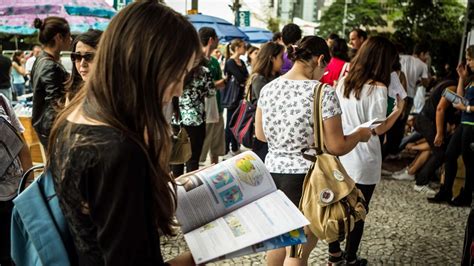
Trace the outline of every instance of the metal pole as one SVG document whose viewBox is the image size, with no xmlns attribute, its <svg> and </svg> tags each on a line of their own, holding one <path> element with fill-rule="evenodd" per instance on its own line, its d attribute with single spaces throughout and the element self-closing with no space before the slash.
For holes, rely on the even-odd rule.
<svg viewBox="0 0 474 266">
<path fill-rule="evenodd" d="M 342 34 L 343 38 L 345 38 L 346 23 L 347 19 L 346 20 L 347 12 L 347 0 L 345 0 L 344 9 L 343 22 L 342 20 L 343 25 Z"/>
<path fill-rule="evenodd" d="M 240 26 L 238 24 L 239 19 L 238 15 L 239 17 L 239 13 L 240 5 L 239 0 L 235 0 L 234 3 L 234 5 L 235 19 L 234 23 L 236 26 Z"/>
<path fill-rule="evenodd" d="M 18 37 L 19 36 L 15 35 L 15 45 L 17 51 L 18 49 Z"/>
<path fill-rule="evenodd" d="M 198 0 L 192 0 L 191 9 L 196 10 L 198 10 Z"/>
</svg>

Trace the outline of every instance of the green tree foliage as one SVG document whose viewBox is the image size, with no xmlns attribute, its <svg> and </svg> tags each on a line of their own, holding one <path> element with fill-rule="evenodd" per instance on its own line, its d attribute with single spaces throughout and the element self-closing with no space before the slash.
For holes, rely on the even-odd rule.
<svg viewBox="0 0 474 266">
<path fill-rule="evenodd" d="M 267 29 L 274 33 L 279 31 L 280 24 L 280 20 L 281 19 L 277 18 L 268 17 L 267 21 Z"/>
<path fill-rule="evenodd" d="M 438 70 L 447 63 L 455 65 L 457 62 L 464 24 L 463 19 L 467 9 L 457 1 L 453 0 L 434 1 L 428 0 L 418 0 L 416 1 L 393 1 L 402 11 L 402 16 L 393 23 L 396 30 L 393 36 L 393 40 L 403 45 L 406 53 L 411 53 L 413 47 L 416 43 L 425 42 L 429 43 L 434 64 Z"/>
<path fill-rule="evenodd" d="M 342 34 L 343 26 L 344 8 L 345 0 L 337 0 L 326 10 L 321 18 L 321 22 L 318 35 L 325 37 L 333 32 L 346 36 L 352 28 L 357 28 L 361 27 L 364 28 L 380 26 L 386 26 L 387 24 L 386 20 L 382 16 L 382 10 L 379 1 L 363 0 L 354 0 L 349 4 L 347 5 L 346 28 L 346 32 Z"/>
</svg>

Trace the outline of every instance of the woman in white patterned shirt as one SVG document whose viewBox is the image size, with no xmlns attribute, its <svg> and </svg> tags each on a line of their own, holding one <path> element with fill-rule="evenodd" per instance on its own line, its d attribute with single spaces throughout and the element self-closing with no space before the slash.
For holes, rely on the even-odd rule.
<svg viewBox="0 0 474 266">
<path fill-rule="evenodd" d="M 277 187 L 287 195 L 296 206 L 301 198 L 303 180 L 312 163 L 302 158 L 301 149 L 313 145 L 313 96 L 315 86 L 320 84 L 319 80 L 323 75 L 326 64 L 330 58 L 328 47 L 324 39 L 316 36 L 307 36 L 299 41 L 296 45 L 288 47 L 288 56 L 294 63 L 290 71 L 266 85 L 261 91 L 256 114 L 256 137 L 261 141 L 268 142 L 268 153 L 266 157 L 265 164 L 271 173 Z M 341 118 L 341 111 L 335 91 L 326 84 L 323 88 L 322 112 L 324 132 L 324 139 L 327 150 L 334 155 L 341 155 L 347 153 L 361 141 L 367 141 L 371 135 L 370 129 L 362 128 L 350 135 L 345 136 L 342 131 Z M 302 259 L 288 257 L 289 252 L 284 249 L 279 249 L 268 252 L 267 261 L 269 265 L 297 264 L 306 264 L 310 253 L 317 243 L 317 239 L 310 231 L 305 229 L 308 239 L 307 243 L 303 247 Z"/>
</svg>

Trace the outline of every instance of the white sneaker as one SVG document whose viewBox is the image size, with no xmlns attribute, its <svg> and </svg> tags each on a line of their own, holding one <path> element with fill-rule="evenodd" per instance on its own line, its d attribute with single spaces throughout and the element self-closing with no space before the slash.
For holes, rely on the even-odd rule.
<svg viewBox="0 0 474 266">
<path fill-rule="evenodd" d="M 230 152 L 228 152 L 228 153 L 223 156 L 222 155 L 222 160 L 226 160 L 232 158 L 234 155 Z"/>
<path fill-rule="evenodd" d="M 381 175 L 385 177 L 386 177 L 390 176 L 394 173 L 385 169 L 381 169 Z"/>
<path fill-rule="evenodd" d="M 395 174 L 395 172 L 392 176 L 393 179 L 398 180 L 402 180 L 411 181 L 415 180 L 415 176 L 408 173 L 408 170 L 404 170 L 403 172 Z"/>
<path fill-rule="evenodd" d="M 239 149 L 236 151 L 234 151 L 230 150 L 229 152 L 232 156 L 232 157 L 237 155 L 243 152 Z"/>
<path fill-rule="evenodd" d="M 395 171 L 391 174 L 393 175 L 399 175 L 408 171 L 408 167 L 405 167 L 400 170 L 396 171 Z"/>
<path fill-rule="evenodd" d="M 427 185 L 419 186 L 415 184 L 414 186 L 414 190 L 421 193 L 431 196 L 434 196 L 436 193 L 436 191 L 435 191 Z"/>
</svg>

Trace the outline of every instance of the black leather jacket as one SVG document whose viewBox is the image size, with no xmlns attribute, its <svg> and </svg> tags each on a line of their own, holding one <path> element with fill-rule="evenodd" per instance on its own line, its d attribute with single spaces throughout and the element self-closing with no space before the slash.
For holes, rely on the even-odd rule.
<svg viewBox="0 0 474 266">
<path fill-rule="evenodd" d="M 64 102 L 65 92 L 64 84 L 69 75 L 63 66 L 58 62 L 56 62 L 52 56 L 43 51 L 37 58 L 33 66 L 31 73 L 31 82 L 34 94 L 33 97 L 32 124 L 41 142 L 46 149 L 48 146 L 48 140 L 53 123 L 59 110 L 60 103 Z"/>
</svg>

